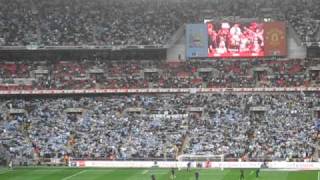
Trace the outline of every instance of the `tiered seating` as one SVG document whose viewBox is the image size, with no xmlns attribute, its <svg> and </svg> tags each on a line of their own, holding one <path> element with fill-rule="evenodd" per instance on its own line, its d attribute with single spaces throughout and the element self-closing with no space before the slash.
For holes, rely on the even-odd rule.
<svg viewBox="0 0 320 180">
<path fill-rule="evenodd" d="M 312 59 L 295 59 L 291 60 L 283 60 L 223 61 L 223 60 L 207 62 L 168 62 L 138 61 L 122 62 L 97 60 L 93 61 L 87 60 L 70 61 L 40 62 L 12 62 L 0 64 L 0 69 L 2 76 L 0 87 L 2 90 L 19 89 L 92 89 L 115 88 L 149 88 L 153 87 L 164 88 L 183 88 L 206 87 L 287 87 L 310 86 L 316 86 L 319 78 L 319 74 L 317 70 L 310 71 L 310 68 L 318 68 L 319 61 Z"/>
</svg>

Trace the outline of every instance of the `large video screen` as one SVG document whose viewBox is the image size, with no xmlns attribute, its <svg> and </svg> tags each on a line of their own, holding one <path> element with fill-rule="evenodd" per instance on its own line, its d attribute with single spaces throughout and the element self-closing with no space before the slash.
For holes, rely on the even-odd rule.
<svg viewBox="0 0 320 180">
<path fill-rule="evenodd" d="M 222 23 L 207 22 L 208 38 L 208 57 L 261 57 L 265 56 L 264 43 L 264 24 L 255 22 L 247 23 L 238 23 L 220 22 Z"/>
<path fill-rule="evenodd" d="M 287 40 L 286 33 L 287 31 L 285 22 L 276 21 L 270 22 L 252 22 L 248 23 L 224 22 L 218 22 L 207 21 L 203 24 L 188 24 L 186 27 L 186 56 L 188 59 L 199 58 L 234 58 L 241 57 L 246 58 L 278 56 L 282 57 L 287 56 Z"/>
</svg>

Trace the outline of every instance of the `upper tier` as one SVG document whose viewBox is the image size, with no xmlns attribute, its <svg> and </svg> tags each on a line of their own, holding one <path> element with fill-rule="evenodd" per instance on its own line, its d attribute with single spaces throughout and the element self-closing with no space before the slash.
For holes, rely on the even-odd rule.
<svg viewBox="0 0 320 180">
<path fill-rule="evenodd" d="M 319 18 L 319 0 L 309 0 L 308 2 L 296 0 L 274 0 L 273 2 L 261 0 L 242 1 L 234 2 L 234 0 L 224 0 L 223 3 L 206 0 L 195 1 L 193 0 L 175 1 L 167 0 L 156 1 L 152 0 L 135 0 L 131 1 L 107 0 L 56 0 L 52 1 L 48 0 L 35 1 L 31 0 L 0 0 L 0 45 L 7 46 L 17 46 L 35 44 L 50 46 L 96 45 L 146 45 L 165 44 L 176 30 L 185 23 L 202 23 L 205 18 L 233 16 L 238 16 L 246 18 L 262 18 L 266 15 L 264 9 L 269 8 L 273 8 L 273 17 L 280 20 L 288 21 L 294 28 L 301 37 L 301 39 L 310 41 L 317 33 L 319 23 L 315 20 Z"/>
</svg>

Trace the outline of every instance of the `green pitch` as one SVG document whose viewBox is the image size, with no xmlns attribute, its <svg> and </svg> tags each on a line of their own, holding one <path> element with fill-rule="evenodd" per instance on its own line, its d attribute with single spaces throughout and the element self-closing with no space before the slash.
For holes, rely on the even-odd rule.
<svg viewBox="0 0 320 180">
<path fill-rule="evenodd" d="M 154 174 L 158 180 L 172 180 L 170 169 L 113 169 L 85 168 L 81 169 L 75 168 L 19 168 L 12 170 L 4 169 L 0 169 L 0 180 L 150 180 L 151 174 Z M 261 171 L 259 179 L 255 177 L 255 170 L 247 169 L 245 171 L 245 180 L 314 180 L 318 180 L 318 171 L 290 171 L 292 172 L 284 171 Z M 236 169 L 226 169 L 223 171 L 216 169 L 201 169 L 197 170 L 193 169 L 190 173 L 185 170 L 176 171 L 176 175 L 175 180 L 194 180 L 194 173 L 199 170 L 200 176 L 199 180 L 239 180 L 240 171 Z"/>
</svg>

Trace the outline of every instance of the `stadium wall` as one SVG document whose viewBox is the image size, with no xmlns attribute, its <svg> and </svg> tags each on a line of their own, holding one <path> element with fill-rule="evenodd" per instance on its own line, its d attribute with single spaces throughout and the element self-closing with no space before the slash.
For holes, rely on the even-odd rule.
<svg viewBox="0 0 320 180">
<path fill-rule="evenodd" d="M 77 161 L 70 161 L 69 164 L 70 167 L 89 167 L 112 168 L 149 168 L 153 167 L 166 168 L 187 168 L 187 161 L 158 161 L 160 162 L 152 161 L 89 161 L 79 160 Z M 197 167 L 208 168 L 260 168 L 263 162 L 192 162 L 190 167 Z M 320 162 L 268 162 L 266 167 L 273 169 L 289 169 L 310 170 L 320 170 Z"/>
<path fill-rule="evenodd" d="M 300 58 L 302 59 L 307 57 L 307 49 L 300 41 L 298 36 L 294 30 L 293 27 L 291 27 L 290 23 L 287 23 L 288 26 L 287 31 L 287 35 L 288 53 L 288 58 Z"/>
<path fill-rule="evenodd" d="M 288 41 L 288 58 L 293 59 L 298 58 L 303 59 L 307 57 L 307 48 L 305 46 L 301 45 L 300 45 L 295 41 L 293 37 L 290 37 L 290 34 L 287 41 Z"/>
</svg>

